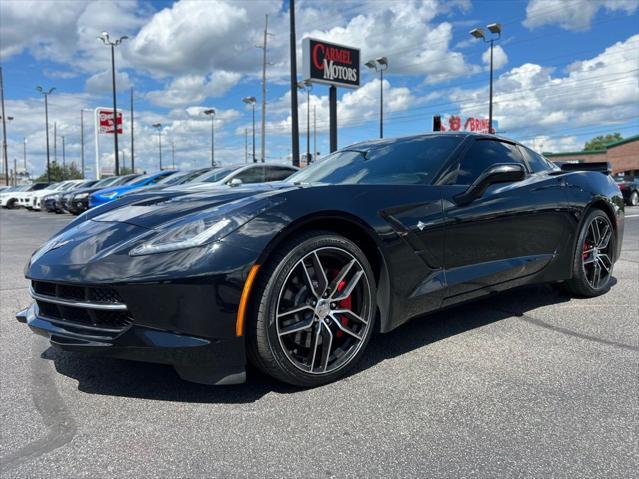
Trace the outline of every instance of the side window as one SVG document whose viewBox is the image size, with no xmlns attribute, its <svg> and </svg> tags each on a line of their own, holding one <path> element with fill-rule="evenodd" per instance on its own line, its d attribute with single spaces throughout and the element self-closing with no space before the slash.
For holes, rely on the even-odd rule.
<svg viewBox="0 0 639 479">
<path fill-rule="evenodd" d="M 289 168 L 287 168 L 276 166 L 266 166 L 266 177 L 265 181 L 269 182 L 272 181 L 280 181 L 285 179 L 289 177 L 294 171 Z"/>
<path fill-rule="evenodd" d="M 516 146 L 503 142 L 492 140 L 476 140 L 460 162 L 456 184 L 465 185 L 472 184 L 479 176 L 484 171 L 489 167 L 495 164 L 502 163 L 523 163 L 522 158 Z"/>
<path fill-rule="evenodd" d="M 253 167 L 239 173 L 231 179 L 239 178 L 245 184 L 255 183 L 259 183 L 264 181 L 264 166 L 256 166 L 258 167 Z"/>
<path fill-rule="evenodd" d="M 533 172 L 549 171 L 554 169 L 553 165 L 552 165 L 542 156 L 526 147 L 521 146 L 519 147 L 526 159 Z"/>
</svg>

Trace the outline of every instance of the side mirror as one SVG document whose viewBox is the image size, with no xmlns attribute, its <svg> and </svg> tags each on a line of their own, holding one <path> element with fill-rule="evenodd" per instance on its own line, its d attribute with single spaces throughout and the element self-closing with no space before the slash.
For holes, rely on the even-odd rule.
<svg viewBox="0 0 639 479">
<path fill-rule="evenodd" d="M 243 184 L 242 180 L 238 178 L 234 178 L 229 182 L 229 186 L 233 187 L 237 187 L 242 185 Z"/>
<path fill-rule="evenodd" d="M 482 172 L 479 176 L 468 188 L 465 192 L 455 196 L 455 201 L 460 205 L 467 204 L 480 197 L 490 185 L 497 183 L 506 183 L 524 180 L 526 172 L 523 165 L 516 163 L 508 163 L 506 164 L 496 164 L 491 166 Z"/>
</svg>

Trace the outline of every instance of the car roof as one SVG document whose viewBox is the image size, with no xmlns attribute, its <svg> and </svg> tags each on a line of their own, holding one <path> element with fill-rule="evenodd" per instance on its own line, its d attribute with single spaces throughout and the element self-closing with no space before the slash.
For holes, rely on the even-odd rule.
<svg viewBox="0 0 639 479">
<path fill-rule="evenodd" d="M 478 139 L 492 139 L 514 143 L 518 143 L 511 139 L 492 134 L 471 132 L 432 132 L 422 134 L 407 136 L 386 138 L 382 139 L 368 140 L 356 143 L 343 148 L 341 150 L 354 150 L 367 151 L 383 147 L 387 145 L 412 141 L 420 139 L 424 139 L 438 137 L 456 137 L 464 139 L 470 137 L 474 137 Z"/>
</svg>

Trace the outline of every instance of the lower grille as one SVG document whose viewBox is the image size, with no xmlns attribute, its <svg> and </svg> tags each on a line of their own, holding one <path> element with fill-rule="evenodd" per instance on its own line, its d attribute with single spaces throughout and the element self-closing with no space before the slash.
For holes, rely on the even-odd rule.
<svg viewBox="0 0 639 479">
<path fill-rule="evenodd" d="M 69 326 L 81 331 L 85 330 L 91 334 L 114 335 L 123 331 L 134 321 L 119 293 L 112 288 L 83 286 L 37 281 L 32 281 L 31 295 L 36 301 L 40 314 L 50 320 Z"/>
</svg>

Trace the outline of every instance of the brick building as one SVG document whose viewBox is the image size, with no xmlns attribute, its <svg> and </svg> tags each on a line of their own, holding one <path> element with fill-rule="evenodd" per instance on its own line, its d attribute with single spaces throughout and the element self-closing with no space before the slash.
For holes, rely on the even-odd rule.
<svg viewBox="0 0 639 479">
<path fill-rule="evenodd" d="M 552 161 L 563 162 L 591 162 L 608 161 L 611 165 L 614 175 L 623 174 L 626 176 L 639 177 L 639 135 L 636 135 L 607 145 L 604 149 L 591 151 L 556 153 L 544 153 L 545 156 Z"/>
</svg>

